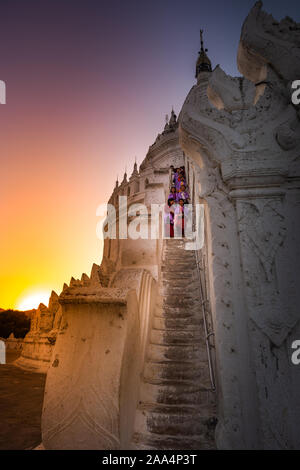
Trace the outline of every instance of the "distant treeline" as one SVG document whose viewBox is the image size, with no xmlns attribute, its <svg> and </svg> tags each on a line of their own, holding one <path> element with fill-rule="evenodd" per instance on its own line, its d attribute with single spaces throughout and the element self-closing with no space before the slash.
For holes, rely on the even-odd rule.
<svg viewBox="0 0 300 470">
<path fill-rule="evenodd" d="M 17 311 L 11 310 L 7 310 L 3 311 L 0 311 L 0 337 L 4 338 L 8 338 L 12 332 L 16 338 L 24 338 L 28 332 L 30 328 L 30 318 L 25 313 Z"/>
</svg>

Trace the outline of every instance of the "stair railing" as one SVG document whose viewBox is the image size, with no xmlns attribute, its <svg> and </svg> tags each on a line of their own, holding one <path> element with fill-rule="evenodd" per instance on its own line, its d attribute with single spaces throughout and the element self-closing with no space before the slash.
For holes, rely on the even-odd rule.
<svg viewBox="0 0 300 470">
<path fill-rule="evenodd" d="M 209 372 L 211 385 L 211 391 L 215 392 L 216 390 L 215 371 L 214 373 L 213 360 L 211 350 L 214 346 L 210 342 L 210 337 L 214 336 L 214 331 L 209 331 L 206 313 L 206 307 L 209 302 L 204 293 L 203 284 L 201 272 L 204 268 L 200 267 L 201 261 L 198 249 L 195 253 L 196 255 L 196 263 L 198 275 L 200 289 L 201 301 L 201 307 L 204 327 L 205 339 L 208 361 Z"/>
<path fill-rule="evenodd" d="M 205 339 L 208 361 L 209 372 L 211 385 L 211 391 L 216 392 L 216 385 L 215 374 L 212 355 L 212 348 L 214 348 L 209 339 L 214 336 L 214 332 L 209 330 L 207 318 L 207 307 L 209 304 L 209 300 L 207 299 L 205 281 L 203 280 L 202 271 L 204 275 L 203 253 L 201 249 L 201 259 L 199 250 L 195 250 L 197 270 L 200 290 L 201 302 L 201 307 L 204 327 Z M 188 176 L 188 185 L 189 183 L 191 201 L 193 205 L 193 221 L 192 219 L 193 232 L 195 233 L 196 226 L 196 222 L 195 199 L 196 198 L 195 191 L 195 185 L 190 183 L 194 183 L 194 175 L 193 171 L 189 171 Z M 188 163 L 188 157 L 186 157 Z"/>
</svg>

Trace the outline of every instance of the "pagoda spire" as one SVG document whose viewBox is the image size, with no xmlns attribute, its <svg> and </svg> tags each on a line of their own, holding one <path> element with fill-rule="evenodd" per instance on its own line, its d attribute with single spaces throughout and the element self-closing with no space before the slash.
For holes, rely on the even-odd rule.
<svg viewBox="0 0 300 470">
<path fill-rule="evenodd" d="M 126 183 L 127 181 L 127 168 L 125 165 L 125 173 L 124 174 L 122 183 Z"/>
<path fill-rule="evenodd" d="M 200 29 L 200 49 L 199 54 L 196 65 L 196 71 L 195 78 L 199 78 L 198 77 L 201 72 L 212 72 L 212 67 L 211 62 L 206 53 L 209 50 L 204 48 L 203 35 L 203 31 L 204 30 Z"/>
<path fill-rule="evenodd" d="M 132 178 L 139 175 L 138 174 L 137 160 L 135 156 L 135 161 L 132 174 L 130 178 Z"/>
<path fill-rule="evenodd" d="M 203 36 L 203 30 L 200 30 L 200 37 L 201 51 L 205 50 L 204 49 Z"/>
<path fill-rule="evenodd" d="M 171 114 L 169 123 L 169 127 L 172 128 L 176 127 L 177 121 L 177 117 L 174 111 L 173 105 L 172 107 Z"/>
</svg>

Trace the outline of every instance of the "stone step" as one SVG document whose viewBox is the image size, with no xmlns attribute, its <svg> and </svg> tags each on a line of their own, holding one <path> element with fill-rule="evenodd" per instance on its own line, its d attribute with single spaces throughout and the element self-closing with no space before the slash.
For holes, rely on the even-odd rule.
<svg viewBox="0 0 300 470">
<path fill-rule="evenodd" d="M 181 239 L 172 238 L 168 239 L 167 239 L 164 246 L 167 248 L 180 248 L 185 246 L 185 240 Z"/>
<path fill-rule="evenodd" d="M 176 345 L 167 345 L 155 344 L 149 343 L 146 356 L 149 361 L 154 362 L 177 361 L 199 361 L 203 362 L 207 361 L 207 353 L 206 346 L 203 341 L 203 344 L 185 345 L 180 346 Z"/>
<path fill-rule="evenodd" d="M 198 317 L 201 313 L 201 306 L 199 302 L 198 304 L 197 304 L 191 308 L 192 307 L 179 306 L 181 307 L 175 306 L 170 306 L 164 305 L 163 307 L 159 307 L 155 313 L 155 316 L 159 317 L 168 318 L 189 318 Z"/>
<path fill-rule="evenodd" d="M 167 279 L 167 276 L 171 275 L 175 276 L 172 278 L 176 279 L 187 278 L 191 279 L 191 280 L 195 278 L 195 269 L 191 264 L 187 263 L 181 263 L 176 265 L 166 266 L 166 264 L 162 266 L 161 271 L 161 275 L 162 279 Z"/>
<path fill-rule="evenodd" d="M 200 300 L 199 299 L 195 299 L 188 297 L 183 297 L 183 298 L 170 295 L 166 295 L 163 299 L 163 307 L 170 307 L 190 309 L 200 304 Z"/>
<path fill-rule="evenodd" d="M 213 418 L 205 407 L 198 409 L 201 407 L 176 407 L 165 406 L 159 407 L 156 405 L 148 405 L 146 404 L 137 408 L 135 421 L 136 427 L 141 433 L 151 433 L 174 436 L 178 435 L 193 436 L 195 435 L 202 436 L 204 440 L 210 436 L 208 435 L 210 422 Z"/>
<path fill-rule="evenodd" d="M 215 449 L 214 441 L 210 438 L 204 440 L 203 436 L 199 436 L 187 437 L 183 435 L 179 436 L 175 436 L 159 435 L 152 433 L 138 433 L 133 434 L 133 448 L 137 450 L 210 450 Z"/>
<path fill-rule="evenodd" d="M 209 390 L 211 389 L 211 384 L 209 376 L 209 374 L 206 375 L 208 376 L 196 377 L 192 380 L 188 379 L 172 379 L 157 377 L 147 377 L 143 376 L 142 378 L 145 383 L 153 385 L 164 386 L 172 386 L 176 387 L 180 385 L 185 386 L 193 386 L 196 384 L 201 388 Z"/>
<path fill-rule="evenodd" d="M 153 328 L 158 329 L 189 329 L 187 330 L 198 328 L 203 328 L 203 319 L 199 314 L 192 317 L 180 318 L 182 317 L 176 318 L 171 318 L 163 316 L 159 317 L 155 316 L 153 320 Z M 203 334 L 204 336 L 204 331 Z"/>
<path fill-rule="evenodd" d="M 152 383 L 141 381 L 140 398 L 142 402 L 174 405 L 195 405 L 202 404 L 214 411 L 215 409 L 215 393 L 211 391 L 210 386 L 206 387 L 200 384 L 195 381 L 189 382 L 163 383 L 165 384 Z"/>
<path fill-rule="evenodd" d="M 172 268 L 170 271 L 166 272 L 162 272 L 160 285 L 161 284 L 163 286 L 174 285 L 178 284 L 178 286 L 184 286 L 193 285 L 199 287 L 199 282 L 196 271 L 194 271 L 187 276 L 182 276 L 182 274 L 187 274 L 185 273 L 176 273 Z"/>
<path fill-rule="evenodd" d="M 167 258 L 164 261 L 163 259 L 162 268 L 169 268 L 172 266 L 186 266 L 191 270 L 197 268 L 196 261 L 190 261 L 189 259 L 183 258 L 181 259 L 183 260 L 179 260 Z"/>
<path fill-rule="evenodd" d="M 175 280 L 182 279 L 189 279 L 190 281 L 195 278 L 195 274 L 196 275 L 194 268 L 192 271 L 186 272 L 182 272 L 179 274 L 173 270 L 166 270 L 162 267 L 161 277 L 163 281 Z"/>
<path fill-rule="evenodd" d="M 183 244 L 175 246 L 168 245 L 170 246 L 165 246 L 164 245 L 163 250 L 165 253 L 174 254 L 178 254 L 187 253 L 191 255 L 195 255 L 195 250 L 186 249 L 186 244 Z"/>
<path fill-rule="evenodd" d="M 185 264 L 189 263 L 191 268 L 196 268 L 196 262 L 194 257 L 186 256 L 169 256 L 167 253 L 162 261 L 162 265 L 170 265 Z"/>
<path fill-rule="evenodd" d="M 169 278 L 165 276 L 167 275 L 163 275 L 161 278 L 161 283 L 163 287 L 168 286 L 180 287 L 191 286 L 200 288 L 199 287 L 199 282 L 197 277 L 196 276 L 182 277 L 180 275 L 175 277 L 171 277 Z M 173 274 L 175 273 L 170 273 Z"/>
<path fill-rule="evenodd" d="M 166 289 L 166 291 L 162 288 L 157 291 L 162 300 L 161 305 L 165 305 L 171 302 L 171 306 L 175 304 L 179 306 L 184 304 L 186 302 L 194 302 L 200 303 L 200 292 L 199 288 L 191 290 L 189 288 L 181 289 L 181 293 L 178 288 L 172 289 Z"/>
<path fill-rule="evenodd" d="M 186 250 L 176 251 L 168 250 L 170 251 L 164 251 L 163 254 L 163 262 L 167 261 L 168 260 L 183 261 L 188 260 L 191 262 L 195 262 L 196 264 L 196 260 L 194 252 Z"/>
<path fill-rule="evenodd" d="M 203 379 L 203 385 L 206 386 L 207 384 L 208 372 L 208 368 L 206 363 L 187 362 L 179 361 L 178 362 L 172 361 L 167 361 L 158 363 L 150 362 L 147 360 L 145 364 L 144 371 L 144 377 L 147 381 L 155 379 L 163 379 L 175 381 L 188 380 L 198 380 Z"/>
<path fill-rule="evenodd" d="M 188 251 L 195 251 L 193 250 L 186 250 L 186 241 L 182 240 L 178 238 L 168 239 L 168 243 L 165 243 L 163 247 L 166 250 L 170 250 L 177 251 L 181 250 Z"/>
<path fill-rule="evenodd" d="M 163 296 L 173 296 L 173 297 L 182 299 L 187 298 L 200 299 L 200 289 L 199 285 L 195 285 L 188 284 L 184 286 L 180 285 L 181 282 L 177 282 L 178 285 L 169 285 L 169 286 L 166 284 L 161 287 L 159 287 L 158 292 Z"/>
<path fill-rule="evenodd" d="M 152 328 L 150 335 L 150 342 L 154 344 L 193 344 L 204 343 L 204 338 L 202 333 L 201 335 L 200 329 L 197 328 L 193 330 L 180 330 L 178 329 L 174 330 L 168 329 L 169 330 L 163 329 L 164 330 Z"/>
<path fill-rule="evenodd" d="M 181 295 L 181 293 L 186 291 L 196 293 L 200 291 L 200 287 L 198 283 L 198 282 L 191 281 L 190 279 L 184 278 L 185 279 L 180 279 L 164 280 L 164 279 L 161 281 L 160 290 L 162 293 L 167 294 L 169 290 L 174 292 L 178 289 L 180 289 L 179 295 Z"/>
<path fill-rule="evenodd" d="M 162 266 L 162 271 L 166 271 L 170 269 L 175 270 L 177 272 L 185 271 L 192 272 L 194 268 L 195 270 L 196 265 L 187 260 L 183 260 L 181 261 L 166 259 Z"/>
<path fill-rule="evenodd" d="M 183 242 L 179 239 L 175 240 L 170 240 L 170 243 L 168 243 L 163 246 L 163 250 L 166 252 L 177 253 L 183 252 L 190 253 L 195 253 L 195 251 L 193 250 L 186 249 L 186 243 L 181 243 Z"/>
<path fill-rule="evenodd" d="M 162 260 L 165 261 L 169 259 L 187 259 L 196 260 L 195 252 L 191 250 L 186 250 L 183 248 L 177 248 L 171 249 L 173 248 L 164 248 L 162 254 Z"/>
</svg>

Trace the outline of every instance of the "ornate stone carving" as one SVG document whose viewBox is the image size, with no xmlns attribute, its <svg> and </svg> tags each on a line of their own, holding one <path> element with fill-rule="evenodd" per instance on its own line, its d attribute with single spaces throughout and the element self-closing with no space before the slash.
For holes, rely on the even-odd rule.
<svg viewBox="0 0 300 470">
<path fill-rule="evenodd" d="M 287 16 L 278 22 L 269 14 L 262 10 L 262 2 L 259 0 L 251 10 L 244 23 L 242 28 L 241 37 L 238 54 L 238 63 L 241 73 L 253 82 L 259 81 L 261 70 L 265 64 L 271 64 L 277 75 L 288 82 L 297 79 L 294 77 L 299 77 L 300 57 L 300 25 Z"/>
<path fill-rule="evenodd" d="M 280 346 L 299 319 L 299 314 L 284 302 L 284 297 L 278 276 L 276 258 L 278 250 L 282 248 L 286 237 L 287 228 L 281 199 L 271 198 L 263 198 L 252 201 L 246 200 L 238 200 L 237 205 L 242 253 L 243 257 L 245 282 L 248 295 L 249 314 L 256 324 L 270 339 L 275 345 Z"/>
<path fill-rule="evenodd" d="M 282 245 L 285 238 L 286 231 L 285 220 L 282 209 L 282 201 L 274 198 L 262 198 L 254 201 L 248 200 L 238 202 L 239 223 L 240 231 L 244 243 L 249 247 L 259 260 L 264 270 L 266 282 L 273 282 L 276 278 L 275 256 L 280 245 Z"/>
</svg>

